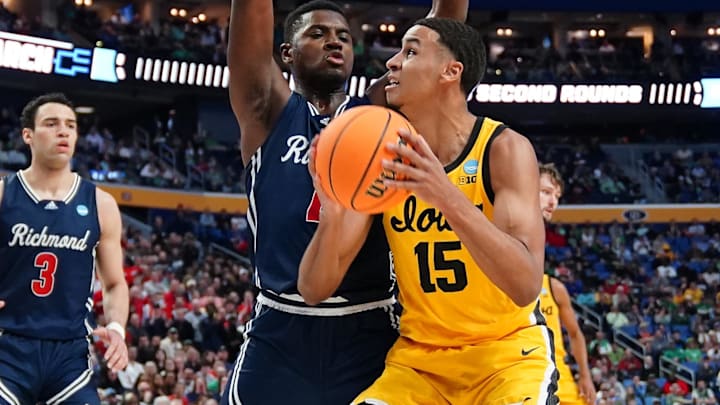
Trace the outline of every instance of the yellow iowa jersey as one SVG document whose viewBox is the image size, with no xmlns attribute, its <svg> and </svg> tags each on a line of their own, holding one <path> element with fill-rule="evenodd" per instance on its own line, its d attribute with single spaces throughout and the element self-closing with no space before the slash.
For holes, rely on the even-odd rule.
<svg viewBox="0 0 720 405">
<path fill-rule="evenodd" d="M 399 299 L 403 307 L 400 325 L 401 335 L 419 343 L 438 346 L 458 346 L 496 340 L 524 327 L 536 324 L 535 303 L 527 307 L 520 308 L 503 292 L 488 279 L 452 230 L 440 211 L 414 196 L 410 195 L 405 202 L 384 213 L 384 227 L 392 251 L 399 288 Z M 459 157 L 445 168 L 448 178 L 492 221 L 494 196 L 490 182 L 488 145 L 506 127 L 499 122 L 486 118 L 478 118 L 467 144 Z"/>
<path fill-rule="evenodd" d="M 543 277 L 543 283 L 539 299 L 541 311 L 545 319 L 547 325 L 553 332 L 555 355 L 556 360 L 562 360 L 566 357 L 566 352 L 564 347 L 560 316 L 560 309 L 554 297 L 552 289 L 549 275 L 545 274 Z"/>
</svg>

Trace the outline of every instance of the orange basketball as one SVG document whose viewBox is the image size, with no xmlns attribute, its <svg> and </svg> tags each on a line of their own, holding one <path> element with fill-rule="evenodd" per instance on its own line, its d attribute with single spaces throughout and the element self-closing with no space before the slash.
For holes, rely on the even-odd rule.
<svg viewBox="0 0 720 405">
<path fill-rule="evenodd" d="M 333 120 L 320 134 L 316 152 L 315 165 L 320 178 L 322 187 L 328 196 L 347 208 L 370 214 L 383 212 L 403 201 L 410 194 L 405 190 L 384 187 L 383 178 L 403 180 L 394 172 L 385 170 L 382 166 L 382 159 L 398 160 L 402 157 L 390 153 L 385 145 L 391 142 L 398 143 L 402 142 L 396 131 L 401 128 L 407 128 L 412 134 L 416 133 L 411 124 L 397 112 L 378 106 L 361 106 L 349 110 Z"/>
</svg>

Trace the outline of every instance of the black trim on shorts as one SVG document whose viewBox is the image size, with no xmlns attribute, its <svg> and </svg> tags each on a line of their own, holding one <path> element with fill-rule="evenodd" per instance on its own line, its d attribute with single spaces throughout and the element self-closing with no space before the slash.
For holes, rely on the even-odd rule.
<svg viewBox="0 0 720 405">
<path fill-rule="evenodd" d="M 550 354 L 553 365 L 553 370 L 550 382 L 548 384 L 546 405 L 555 405 L 559 404 L 559 397 L 557 396 L 559 375 L 559 371 L 556 364 L 554 341 L 554 333 L 547 325 L 540 307 L 540 301 L 538 300 L 535 307 L 534 312 L 539 325 L 548 331 L 549 345 L 548 349 Z"/>
</svg>

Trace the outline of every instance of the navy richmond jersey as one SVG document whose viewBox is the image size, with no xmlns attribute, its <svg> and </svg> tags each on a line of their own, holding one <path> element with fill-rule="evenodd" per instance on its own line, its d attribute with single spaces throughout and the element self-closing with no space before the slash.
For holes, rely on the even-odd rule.
<svg viewBox="0 0 720 405">
<path fill-rule="evenodd" d="M 22 177 L 22 171 L 5 178 L 0 213 L 0 299 L 6 300 L 6 305 L 0 312 L 0 330 L 25 337 L 54 340 L 67 340 L 86 337 L 91 331 L 88 319 L 92 306 L 91 295 L 95 272 L 95 249 L 99 239 L 100 229 L 97 210 L 95 185 L 76 176 L 72 189 L 62 201 L 40 200 Z"/>
<path fill-rule="evenodd" d="M 297 290 L 298 269 L 304 253 L 317 227 L 320 205 L 307 167 L 309 147 L 312 139 L 332 118 L 327 115 L 319 115 L 317 109 L 300 94 L 293 92 L 288 102 L 264 144 L 256 151 L 246 169 L 246 179 L 249 204 L 247 216 L 250 231 L 252 259 L 255 270 L 255 282 L 265 295 L 287 304 L 304 306 Z M 377 217 L 371 229 L 366 242 L 350 268 L 335 296 L 320 305 L 327 307 L 356 305 L 391 298 L 395 279 L 390 270 L 389 248 L 383 230 L 381 217 Z M 348 97 L 345 102 L 337 109 L 336 116 L 348 108 L 369 103 L 366 99 Z"/>
</svg>

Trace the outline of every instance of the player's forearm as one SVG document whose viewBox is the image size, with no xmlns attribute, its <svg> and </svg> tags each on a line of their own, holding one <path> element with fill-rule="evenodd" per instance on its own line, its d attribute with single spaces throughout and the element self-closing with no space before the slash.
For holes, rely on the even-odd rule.
<svg viewBox="0 0 720 405">
<path fill-rule="evenodd" d="M 319 225 L 304 254 L 299 268 L 298 289 L 305 302 L 309 305 L 316 305 L 331 296 L 338 288 L 348 268 L 341 268 L 339 249 L 336 245 L 341 236 L 341 226 L 337 222 L 321 220 Z"/>
<path fill-rule="evenodd" d="M 587 348 L 586 341 L 581 331 L 578 330 L 575 334 L 571 334 L 569 337 L 572 354 L 576 361 L 581 378 L 591 378 L 588 362 Z"/>
<path fill-rule="evenodd" d="M 493 283 L 504 292 L 519 306 L 524 306 L 528 305 L 536 300 L 541 289 L 543 270 L 542 264 L 538 262 L 525 245 L 517 239 L 499 229 L 476 207 L 459 191 L 445 200 L 444 207 L 439 207 L 453 230 L 467 249 L 476 263 Z"/>
<path fill-rule="evenodd" d="M 431 9 L 427 17 L 438 17 L 454 19 L 462 22 L 466 21 L 467 17 L 469 2 L 468 0 L 433 0 Z"/>
<path fill-rule="evenodd" d="M 116 322 L 125 328 L 129 312 L 129 291 L 126 283 L 122 282 L 114 285 L 105 287 L 103 291 L 103 307 L 107 323 Z"/>
</svg>

